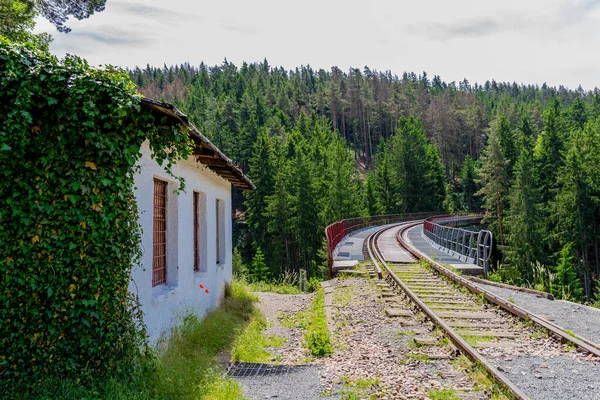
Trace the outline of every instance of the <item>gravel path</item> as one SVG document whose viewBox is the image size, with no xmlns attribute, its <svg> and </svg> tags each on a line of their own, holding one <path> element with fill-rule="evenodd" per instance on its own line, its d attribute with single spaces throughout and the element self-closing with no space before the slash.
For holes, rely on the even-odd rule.
<svg viewBox="0 0 600 400">
<path fill-rule="evenodd" d="M 338 400 L 339 396 L 323 396 L 323 387 L 320 380 L 320 368 L 316 366 L 310 366 L 286 374 L 247 378 L 237 378 L 243 387 L 244 395 L 250 400 L 262 400 L 266 399 L 289 400 L 313 400 L 326 398 L 333 400 Z"/>
<path fill-rule="evenodd" d="M 288 339 L 281 347 L 267 349 L 274 356 L 272 360 L 282 364 L 299 364 L 304 363 L 308 354 L 302 344 L 304 331 L 297 324 L 293 324 L 297 313 L 308 308 L 315 294 L 290 295 L 265 292 L 256 292 L 255 295 L 259 297 L 260 301 L 258 305 L 259 310 L 267 320 L 268 326 L 264 333 L 267 337 L 273 335 Z"/>
<path fill-rule="evenodd" d="M 302 347 L 303 329 L 283 321 L 294 321 L 296 314 L 309 306 L 315 294 L 289 295 L 266 292 L 254 293 L 259 299 L 258 308 L 266 319 L 268 327 L 264 331 L 265 336 L 276 336 L 288 339 L 280 348 L 266 348 L 273 356 L 272 361 L 278 364 L 296 364 L 303 363 L 307 356 L 306 349 Z M 323 398 L 324 387 L 320 381 L 321 367 L 313 365 L 307 365 L 287 373 L 263 376 L 241 377 L 236 378 L 242 386 L 245 397 L 251 400 L 275 399 L 280 400 L 315 400 Z M 340 398 L 331 396 L 327 399 L 337 400 Z"/>
<path fill-rule="evenodd" d="M 532 294 L 486 284 L 476 283 L 479 286 L 501 297 L 506 300 L 513 299 L 515 304 L 537 315 L 548 319 L 558 325 L 573 332 L 577 335 L 587 339 L 595 343 L 600 343 L 600 310 L 590 307 L 559 300 L 551 300 Z"/>
</svg>

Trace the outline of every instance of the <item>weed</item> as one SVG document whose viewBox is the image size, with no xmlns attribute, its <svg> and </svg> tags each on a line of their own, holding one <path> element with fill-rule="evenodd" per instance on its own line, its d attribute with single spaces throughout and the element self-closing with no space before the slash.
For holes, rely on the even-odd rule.
<svg viewBox="0 0 600 400">
<path fill-rule="evenodd" d="M 337 306 L 342 308 L 348 305 L 352 299 L 352 293 L 354 290 L 354 286 L 350 286 L 346 287 L 339 287 L 334 290 L 333 299 L 333 303 Z"/>
<path fill-rule="evenodd" d="M 290 313 L 290 314 L 282 312 L 279 316 L 279 323 L 284 327 L 291 328 L 298 327 L 300 323 L 298 319 L 297 314 Z"/>
<path fill-rule="evenodd" d="M 333 353 L 333 347 L 329 335 L 327 321 L 324 306 L 324 290 L 319 288 L 308 313 L 306 331 L 304 337 L 304 344 L 310 351 L 313 356 L 318 357 L 323 357 Z"/>
<path fill-rule="evenodd" d="M 457 397 L 455 390 L 451 389 L 443 389 L 439 390 L 430 390 L 428 393 L 428 397 L 432 400 L 458 400 L 462 399 L 458 396 Z"/>
<path fill-rule="evenodd" d="M 509 302 L 513 304 L 515 303 L 515 301 L 514 297 L 510 296 L 508 299 L 508 303 Z"/>
<path fill-rule="evenodd" d="M 502 386 L 489 376 L 487 370 L 482 366 L 477 363 L 473 364 L 466 356 L 463 355 L 451 361 L 452 365 L 457 369 L 466 371 L 469 377 L 476 383 L 475 388 L 483 390 L 490 394 L 492 400 L 506 400 L 514 398 L 508 393 L 507 389 Z"/>
<path fill-rule="evenodd" d="M 248 289 L 253 292 L 272 292 L 282 294 L 301 294 L 303 293 L 300 288 L 292 284 L 284 282 L 280 283 L 274 283 L 270 282 L 258 281 L 259 282 L 247 283 Z"/>
<path fill-rule="evenodd" d="M 422 362 L 426 364 L 432 363 L 431 362 L 431 360 L 427 355 L 420 353 L 409 352 L 404 358 L 401 362 L 401 364 L 405 365 L 409 363 L 410 362 L 416 362 L 414 361 Z"/>
</svg>

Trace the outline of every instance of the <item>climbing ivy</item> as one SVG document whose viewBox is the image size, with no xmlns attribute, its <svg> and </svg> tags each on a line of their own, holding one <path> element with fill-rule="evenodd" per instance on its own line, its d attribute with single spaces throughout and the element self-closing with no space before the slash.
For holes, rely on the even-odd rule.
<svg viewBox="0 0 600 400">
<path fill-rule="evenodd" d="M 172 164 L 190 153 L 189 139 L 185 129 L 142 107 L 140 98 L 127 75 L 112 67 L 98 69 L 90 67 L 85 60 L 72 56 L 60 61 L 50 54 L 25 46 L 15 45 L 0 36 L 0 394 L 23 388 L 31 389 L 47 375 L 84 379 L 125 372 L 148 351 L 138 302 L 128 290 L 131 269 L 140 259 L 140 228 L 133 188 L 142 143 L 148 140 L 155 159 L 169 170 Z"/>
</svg>

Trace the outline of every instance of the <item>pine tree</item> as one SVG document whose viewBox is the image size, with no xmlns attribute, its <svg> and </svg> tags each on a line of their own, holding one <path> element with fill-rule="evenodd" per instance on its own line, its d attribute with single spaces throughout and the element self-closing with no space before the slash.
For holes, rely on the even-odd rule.
<svg viewBox="0 0 600 400">
<path fill-rule="evenodd" d="M 558 171 L 563 164 L 562 154 L 564 147 L 565 125 L 561 115 L 559 99 L 555 97 L 544 115 L 544 129 L 538 137 L 534 153 L 539 173 L 540 184 L 542 200 L 545 205 L 549 203 L 552 198 L 556 188 Z"/>
<path fill-rule="evenodd" d="M 577 275 L 574 252 L 572 243 L 567 243 L 561 251 L 559 263 L 556 267 L 557 278 L 556 282 L 555 293 L 565 300 L 581 300 L 583 292 L 580 281 Z"/>
<path fill-rule="evenodd" d="M 510 206 L 506 220 L 506 232 L 505 237 L 507 246 L 504 250 L 506 257 L 506 262 L 516 267 L 519 272 L 523 281 L 531 281 L 533 274 L 533 267 L 536 261 L 541 263 L 545 261 L 543 257 L 544 229 L 543 216 L 536 173 L 532 156 L 531 142 L 523 135 L 519 141 L 520 147 L 520 154 L 514 169 L 515 177 L 510 188 L 509 198 Z"/>
<path fill-rule="evenodd" d="M 496 129 L 503 155 L 507 161 L 506 166 L 506 172 L 509 182 L 513 176 L 513 169 L 518 157 L 518 149 L 514 133 L 511 127 L 510 121 L 502 114 L 501 114 L 495 128 Z"/>
<path fill-rule="evenodd" d="M 476 192 L 478 191 L 478 187 L 476 180 L 478 179 L 476 167 L 477 165 L 475 161 L 468 155 L 464 159 L 462 166 L 460 175 L 461 177 L 461 188 L 464 200 L 464 203 L 468 211 L 469 210 L 474 210 L 476 207 Z"/>
<path fill-rule="evenodd" d="M 262 252 L 260 247 L 257 247 L 255 254 L 252 261 L 251 268 L 251 274 L 254 282 L 267 281 L 269 278 L 269 270 L 266 264 L 265 265 L 264 255 Z"/>
<path fill-rule="evenodd" d="M 401 200 L 398 195 L 398 191 L 396 187 L 396 183 L 392 176 L 392 173 L 390 168 L 389 153 L 389 149 L 387 145 L 382 156 L 379 158 L 376 170 L 376 174 L 378 195 L 382 207 L 385 214 L 391 214 L 398 213 L 401 205 Z"/>
<path fill-rule="evenodd" d="M 497 235 L 500 244 L 504 245 L 503 224 L 505 201 L 505 196 L 508 191 L 508 179 L 506 169 L 507 162 L 502 151 L 497 130 L 492 130 L 488 138 L 488 143 L 481 160 L 481 167 L 478 173 L 479 177 L 479 182 L 483 188 L 475 194 L 483 196 L 486 213 L 485 220 L 489 222 L 490 227 Z"/>
<path fill-rule="evenodd" d="M 250 163 L 250 168 L 249 175 L 256 187 L 255 191 L 245 191 L 246 199 L 247 215 L 248 225 L 251 237 L 251 241 L 255 242 L 261 249 L 265 249 L 265 253 L 268 260 L 273 254 L 273 239 L 268 230 L 268 224 L 269 218 L 265 213 L 268 204 L 267 197 L 273 194 L 275 186 L 275 158 L 273 146 L 265 128 L 261 130 L 254 146 L 253 153 Z M 271 270 L 276 269 L 271 264 Z"/>
<path fill-rule="evenodd" d="M 365 183 L 364 197 L 365 207 L 369 216 L 375 216 L 384 214 L 384 209 L 379 200 L 378 192 L 377 181 L 373 173 L 367 173 Z"/>
</svg>

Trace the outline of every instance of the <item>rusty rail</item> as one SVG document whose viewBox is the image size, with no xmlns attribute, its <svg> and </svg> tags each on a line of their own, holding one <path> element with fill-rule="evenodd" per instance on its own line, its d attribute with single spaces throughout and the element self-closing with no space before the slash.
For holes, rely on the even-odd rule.
<svg viewBox="0 0 600 400">
<path fill-rule="evenodd" d="M 427 261 L 436 271 L 460 285 L 465 287 L 474 293 L 479 295 L 483 295 L 488 301 L 525 320 L 531 320 L 564 340 L 572 343 L 596 357 L 600 357 L 600 345 L 580 337 L 575 337 L 570 334 L 563 328 L 541 317 L 503 299 L 488 291 L 477 286 L 467 279 L 446 268 L 429 257 L 421 253 L 412 246 L 404 241 L 401 236 L 404 231 L 419 224 L 418 222 L 407 226 L 398 232 L 396 239 L 399 245 L 407 250 L 415 257 Z"/>
<path fill-rule="evenodd" d="M 396 285 L 400 287 L 413 303 L 419 307 L 427 316 L 431 320 L 445 332 L 457 348 L 467 355 L 474 361 L 486 368 L 493 377 L 510 391 L 514 396 L 520 400 L 526 400 L 530 398 L 501 372 L 483 357 L 467 342 L 462 338 L 432 310 L 406 285 L 396 275 L 388 266 L 383 257 L 379 252 L 376 243 L 378 235 L 374 234 L 368 238 L 371 240 L 369 254 L 376 268 L 380 270 L 379 264 L 376 259 L 377 257 L 383 266 L 388 275 Z M 402 231 L 422 223 L 419 221 L 406 224 L 406 226 Z M 379 235 L 380 234 L 386 230 L 396 227 L 400 224 L 378 231 Z M 415 256 L 411 250 L 407 248 L 408 251 Z"/>
</svg>

